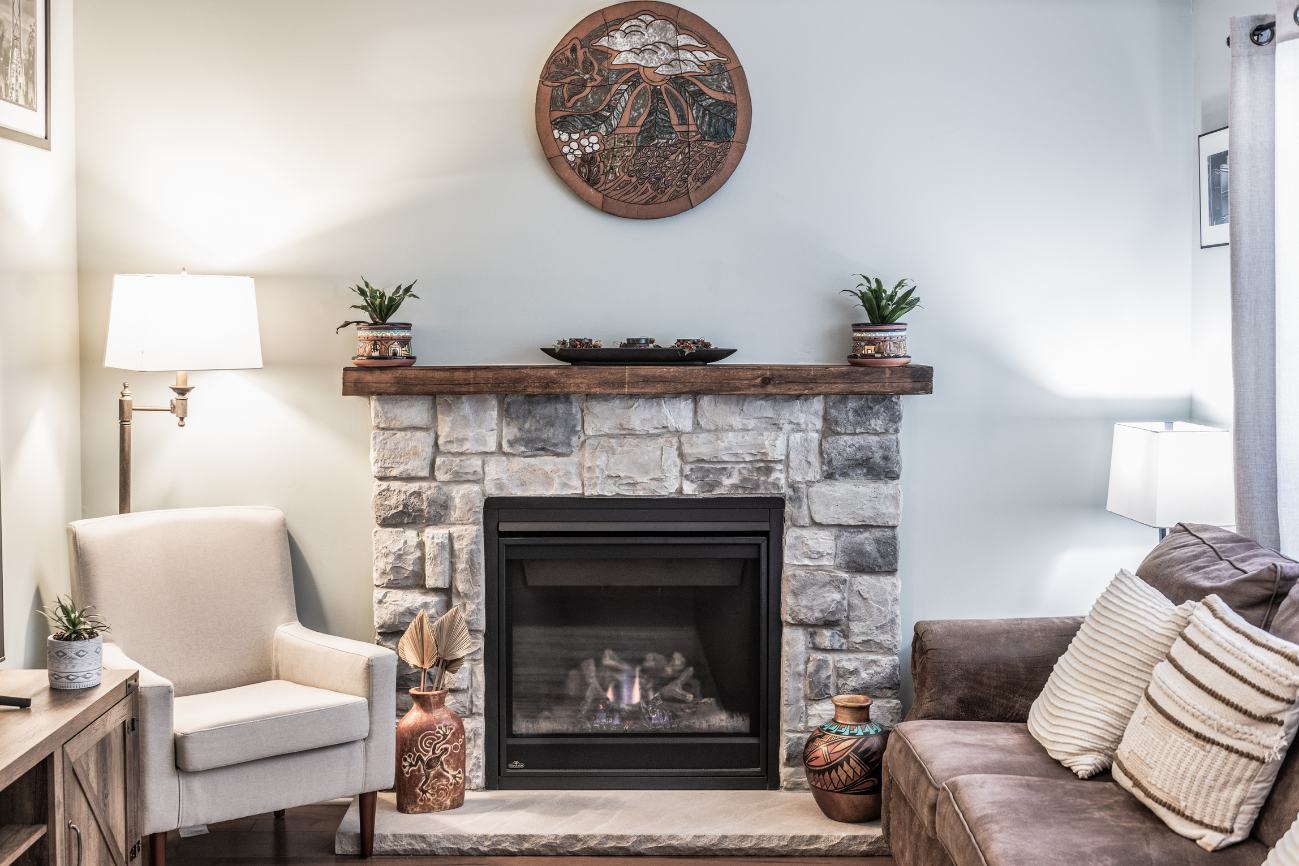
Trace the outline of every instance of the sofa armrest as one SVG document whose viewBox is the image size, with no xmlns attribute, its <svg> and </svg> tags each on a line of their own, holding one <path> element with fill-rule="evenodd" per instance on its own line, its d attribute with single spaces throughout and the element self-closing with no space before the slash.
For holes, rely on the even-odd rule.
<svg viewBox="0 0 1299 866">
<path fill-rule="evenodd" d="M 361 793 L 390 787 L 394 779 L 395 760 L 396 682 L 397 658 L 395 653 L 384 647 L 316 632 L 292 621 L 276 628 L 273 644 L 273 676 L 279 679 L 365 698 L 369 704 L 370 730 L 366 740 L 366 786 Z"/>
<path fill-rule="evenodd" d="M 180 783 L 175 760 L 173 712 L 174 687 L 171 682 L 128 657 L 118 644 L 105 643 L 103 649 L 103 667 L 110 670 L 135 670 L 138 674 L 137 716 L 140 730 L 139 753 L 141 783 L 139 787 L 139 831 L 143 834 L 169 831 L 179 827 Z"/>
<path fill-rule="evenodd" d="M 916 622 L 912 650 L 912 674 L 915 698 L 907 719 L 937 719 L 979 721 L 1026 722 L 1031 705 L 1045 685 L 1054 666 L 1082 624 L 1082 617 L 979 620 L 941 620 Z"/>
</svg>

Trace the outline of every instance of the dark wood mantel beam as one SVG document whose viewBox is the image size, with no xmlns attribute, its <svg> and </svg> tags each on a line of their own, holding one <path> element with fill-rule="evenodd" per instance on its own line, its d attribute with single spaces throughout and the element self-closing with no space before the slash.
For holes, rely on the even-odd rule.
<svg viewBox="0 0 1299 866">
<path fill-rule="evenodd" d="M 419 366 L 392 368 L 343 368 L 343 396 L 511 394 L 542 395 L 583 394 L 598 395 L 645 395 L 721 394 L 742 395 L 920 395 L 932 393 L 933 367 L 915 364 L 899 367 L 867 368 L 844 365 L 752 365 L 720 364 L 647 366 L 593 365 L 584 366 L 548 365 Z"/>
</svg>

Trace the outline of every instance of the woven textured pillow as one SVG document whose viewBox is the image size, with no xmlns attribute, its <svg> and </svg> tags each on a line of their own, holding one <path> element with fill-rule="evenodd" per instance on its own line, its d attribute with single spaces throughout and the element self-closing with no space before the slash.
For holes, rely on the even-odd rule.
<svg viewBox="0 0 1299 866">
<path fill-rule="evenodd" d="M 1297 818 L 1288 831 L 1281 837 L 1263 862 L 1262 866 L 1299 866 L 1299 818 Z"/>
<path fill-rule="evenodd" d="M 1214 594 L 1197 605 L 1189 623 L 1170 649 L 1167 659 L 1158 665 L 1121 741 L 1113 766 L 1115 780 L 1160 817 L 1173 830 L 1211 851 L 1246 839 L 1268 794 L 1299 722 L 1299 647 L 1248 624 Z"/>
<path fill-rule="evenodd" d="M 1033 702 L 1028 719 L 1028 730 L 1052 757 L 1084 779 L 1108 769 L 1130 718 L 1154 670 L 1189 619 L 1193 605 L 1175 606 L 1151 586 L 1125 570 L 1120 570 L 1096 602 L 1063 656 L 1058 660 L 1040 696 Z"/>
</svg>

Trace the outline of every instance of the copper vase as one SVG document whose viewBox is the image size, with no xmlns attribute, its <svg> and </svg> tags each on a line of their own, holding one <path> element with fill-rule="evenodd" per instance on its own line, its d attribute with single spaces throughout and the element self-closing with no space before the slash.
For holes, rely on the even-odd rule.
<svg viewBox="0 0 1299 866">
<path fill-rule="evenodd" d="M 833 719 L 822 724 L 807 740 L 803 757 L 806 777 L 816 802 L 826 816 L 836 821 L 856 823 L 879 819 L 881 808 L 881 764 L 888 736 L 880 726 L 870 720 L 871 698 L 863 695 L 838 695 L 831 698 L 835 708 Z"/>
<path fill-rule="evenodd" d="M 463 805 L 465 793 L 465 735 L 463 722 L 457 714 L 445 705 L 447 690 L 411 688 L 412 706 L 396 726 L 396 799 L 398 811 L 405 813 L 421 813 L 443 811 L 457 808 Z"/>
</svg>

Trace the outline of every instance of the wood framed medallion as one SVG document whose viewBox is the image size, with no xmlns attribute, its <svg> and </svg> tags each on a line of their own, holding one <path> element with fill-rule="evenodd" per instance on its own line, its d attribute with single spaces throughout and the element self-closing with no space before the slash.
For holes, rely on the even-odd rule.
<svg viewBox="0 0 1299 866">
<path fill-rule="evenodd" d="M 548 58 L 540 76 L 536 104 L 536 124 L 543 151 L 556 174 L 585 202 L 612 215 L 633 218 L 658 218 L 678 214 L 701 203 L 720 188 L 739 164 L 748 142 L 751 108 L 744 70 L 734 50 L 716 29 L 689 11 L 663 2 L 625 2 L 591 13 L 568 32 Z"/>
</svg>

